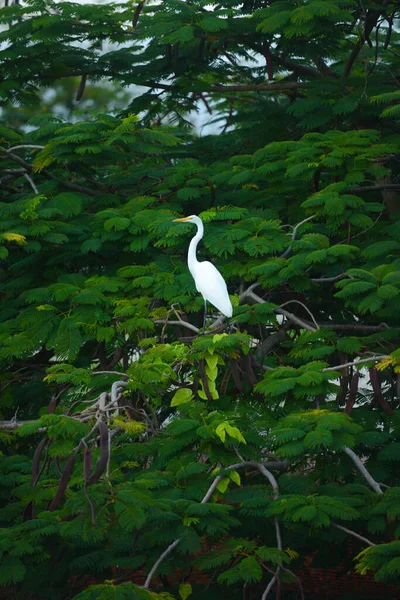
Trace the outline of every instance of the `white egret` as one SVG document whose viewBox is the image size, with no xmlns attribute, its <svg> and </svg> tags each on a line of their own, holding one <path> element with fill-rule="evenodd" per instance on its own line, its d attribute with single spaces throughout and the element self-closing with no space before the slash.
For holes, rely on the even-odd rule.
<svg viewBox="0 0 400 600">
<path fill-rule="evenodd" d="M 201 293 L 204 299 L 205 307 L 203 329 L 205 329 L 206 314 L 208 301 L 220 311 L 224 316 L 231 317 L 233 311 L 232 306 L 227 289 L 227 285 L 221 274 L 211 262 L 207 261 L 198 262 L 196 253 L 198 242 L 202 239 L 204 232 L 204 228 L 202 220 L 198 216 L 192 215 L 184 218 L 175 219 L 174 222 L 191 222 L 197 225 L 197 232 L 190 242 L 188 253 L 188 267 L 194 280 L 197 291 Z"/>
</svg>

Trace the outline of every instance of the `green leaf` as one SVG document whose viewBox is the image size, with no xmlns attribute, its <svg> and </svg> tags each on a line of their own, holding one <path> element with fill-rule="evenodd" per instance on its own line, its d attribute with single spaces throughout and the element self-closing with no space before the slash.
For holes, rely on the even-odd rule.
<svg viewBox="0 0 400 600">
<path fill-rule="evenodd" d="M 217 487 L 218 491 L 223 494 L 225 493 L 228 488 L 230 480 L 230 478 L 228 477 L 224 477 L 218 482 Z"/>
<path fill-rule="evenodd" d="M 317 448 L 322 445 L 328 448 L 331 444 L 333 439 L 331 431 L 328 430 L 321 427 L 317 427 L 314 431 L 309 432 L 304 439 L 304 443 L 306 447 L 313 449 Z"/>
<path fill-rule="evenodd" d="M 208 16 L 203 18 L 202 18 L 199 24 L 204 30 L 213 32 L 222 30 L 228 28 L 228 21 L 224 19 L 217 18 L 212 16 Z"/>
<path fill-rule="evenodd" d="M 80 214 L 82 210 L 83 204 L 84 196 L 76 193 L 68 192 L 64 192 L 54 197 L 48 204 L 49 207 L 53 207 L 58 209 L 65 217 L 69 217 Z"/>
<path fill-rule="evenodd" d="M 236 471 L 230 471 L 229 476 L 231 480 L 239 486 L 241 485 L 241 479 L 239 473 Z"/>
<path fill-rule="evenodd" d="M 230 425 L 230 424 L 226 422 L 221 422 L 217 427 L 215 431 L 216 434 L 221 440 L 224 444 L 226 438 L 226 434 L 240 442 L 245 444 L 247 443 L 245 439 L 239 429 Z"/>
<path fill-rule="evenodd" d="M 26 569 L 24 565 L 20 559 L 16 557 L 7 556 L 0 562 L 0 585 L 6 585 L 18 583 L 24 579 L 26 573 Z"/>
<path fill-rule="evenodd" d="M 97 252 L 100 248 L 102 244 L 102 241 L 98 238 L 90 238 L 92 239 L 85 240 L 82 244 L 80 249 L 82 253 L 87 254 L 85 253 L 92 252 Z"/>
<path fill-rule="evenodd" d="M 193 393 L 192 392 L 189 388 L 179 388 L 175 393 L 171 401 L 170 406 L 173 407 L 188 403 L 192 401 L 194 397 Z"/>
<path fill-rule="evenodd" d="M 187 583 L 185 584 L 180 584 L 179 586 L 179 590 L 178 590 L 181 600 L 186 600 L 192 593 L 192 588 L 191 584 Z"/>
</svg>

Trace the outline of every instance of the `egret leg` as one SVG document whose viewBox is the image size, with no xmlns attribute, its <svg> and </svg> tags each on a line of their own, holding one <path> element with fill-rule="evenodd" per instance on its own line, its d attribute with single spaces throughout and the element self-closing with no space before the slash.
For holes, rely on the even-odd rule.
<svg viewBox="0 0 400 600">
<path fill-rule="evenodd" d="M 206 323 L 207 311 L 207 301 L 204 297 L 204 309 L 203 326 L 203 335 L 205 332 Z"/>
</svg>

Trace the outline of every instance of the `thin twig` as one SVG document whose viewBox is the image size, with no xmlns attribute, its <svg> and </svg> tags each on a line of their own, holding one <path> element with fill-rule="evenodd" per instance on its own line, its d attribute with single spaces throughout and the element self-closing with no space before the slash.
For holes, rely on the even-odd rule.
<svg viewBox="0 0 400 600">
<path fill-rule="evenodd" d="M 296 579 L 299 589 L 301 597 L 301 600 L 305 600 L 304 592 L 302 584 L 300 578 L 292 571 L 286 567 L 283 567 L 283 565 L 281 565 L 281 569 L 286 572 L 288 573 Z"/>
<path fill-rule="evenodd" d="M 314 332 L 318 330 L 315 327 L 311 326 L 306 322 L 289 312 L 284 309 L 280 308 L 279 309 L 275 309 L 274 312 L 281 314 L 285 316 L 291 321 L 295 323 L 300 326 L 300 327 L 309 331 Z"/>
<path fill-rule="evenodd" d="M 318 329 L 310 325 L 296 316 L 282 308 L 276 308 L 273 312 L 286 316 L 290 320 L 298 325 L 304 329 L 314 332 Z M 256 302 L 261 304 L 266 302 L 265 300 L 253 292 L 248 289 L 243 292 L 240 296 L 240 300 L 242 300 L 246 297 L 250 298 Z"/>
<path fill-rule="evenodd" d="M 313 215 L 305 219 L 300 222 L 295 226 L 294 227 L 291 236 L 291 240 L 294 241 L 296 237 L 298 229 L 305 223 L 316 218 L 317 215 Z M 286 256 L 288 256 L 292 249 L 292 248 L 291 244 L 283 253 L 280 258 L 286 258 Z"/>
<path fill-rule="evenodd" d="M 316 327 L 318 329 L 320 328 L 312 313 L 311 312 L 305 304 L 298 300 L 293 299 L 291 300 L 290 300 L 279 306 L 281 308 L 289 304 L 294 303 L 300 304 L 303 308 L 307 311 Z"/>
</svg>

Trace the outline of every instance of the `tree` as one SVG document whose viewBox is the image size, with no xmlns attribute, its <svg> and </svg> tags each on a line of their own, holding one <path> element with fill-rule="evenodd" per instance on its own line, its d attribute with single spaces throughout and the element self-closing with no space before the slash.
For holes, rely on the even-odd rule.
<svg viewBox="0 0 400 600">
<path fill-rule="evenodd" d="M 134 598 L 241 597 L 251 588 L 264 599 L 288 589 L 303 591 L 299 571 L 307 555 L 333 569 L 346 558 L 350 539 L 356 570 L 382 581 L 396 581 L 400 565 L 399 404 L 400 365 L 398 300 L 400 283 L 399 116 L 399 5 L 392 0 L 301 0 L 209 4 L 200 0 L 96 5 L 31 0 L 2 8 L 0 42 L 2 117 L 0 132 L 0 291 L 1 521 L 0 583 L 18 598 Z M 85 83 L 112 80 L 120 86 L 141 85 L 147 90 L 117 113 L 97 112 L 69 120 L 39 109 L 40 96 L 47 87 L 79 77 L 78 98 L 85 98 Z M 215 313 L 201 336 L 202 305 L 185 262 L 191 228 L 172 219 L 198 213 L 207 227 L 201 253 L 215 262 L 227 280 L 235 313 L 229 324 Z M 199 138 L 190 127 L 190 112 L 205 106 L 221 134 Z M 14 105 L 35 115 L 27 121 L 14 113 Z M 202 573 L 208 578 L 212 593 L 199 583 Z"/>
</svg>

